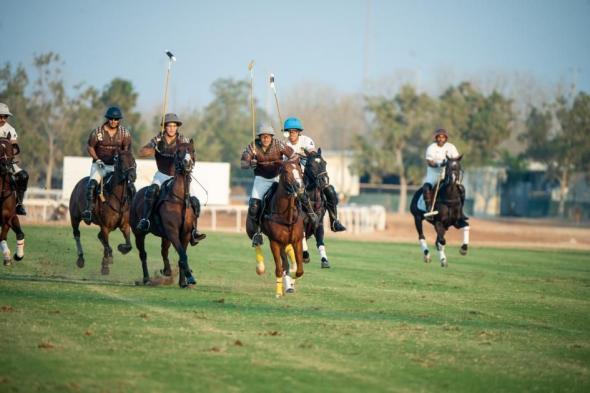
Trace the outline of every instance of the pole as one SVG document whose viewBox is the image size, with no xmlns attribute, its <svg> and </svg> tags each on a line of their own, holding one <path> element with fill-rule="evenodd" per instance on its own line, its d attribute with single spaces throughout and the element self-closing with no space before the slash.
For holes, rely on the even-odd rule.
<svg viewBox="0 0 590 393">
<path fill-rule="evenodd" d="M 253 60 L 249 63 L 248 68 L 250 72 L 250 105 L 251 109 L 252 127 L 252 141 L 253 151 L 255 152 L 255 117 L 255 111 L 253 93 L 254 68 L 254 60 Z"/>
<path fill-rule="evenodd" d="M 283 123 L 279 105 L 275 82 L 275 76 L 271 72 L 270 77 L 270 87 L 273 91 L 279 120 L 279 127 L 284 133 L 283 127 Z"/>
<path fill-rule="evenodd" d="M 177 61 L 175 57 L 170 51 L 166 50 L 165 53 L 169 59 L 168 64 L 167 71 L 165 75 L 164 91 L 163 104 L 161 122 L 161 127 L 160 134 L 162 135 L 164 131 L 164 126 L 165 128 L 164 122 L 165 114 L 167 109 L 167 105 L 168 87 L 171 69 L 171 63 Z"/>
</svg>

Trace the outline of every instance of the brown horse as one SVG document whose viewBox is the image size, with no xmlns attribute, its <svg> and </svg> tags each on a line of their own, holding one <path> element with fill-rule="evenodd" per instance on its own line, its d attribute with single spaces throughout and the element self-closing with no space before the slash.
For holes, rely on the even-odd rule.
<svg viewBox="0 0 590 393">
<path fill-rule="evenodd" d="M 126 254 L 131 250 L 129 218 L 129 209 L 133 195 L 133 184 L 136 178 L 136 162 L 131 152 L 118 150 L 114 159 L 114 172 L 106 176 L 103 185 L 103 192 L 94 204 L 92 210 L 92 223 L 100 226 L 98 237 L 104 247 L 101 272 L 104 276 L 109 274 L 109 264 L 113 263 L 112 249 L 108 239 L 109 233 L 118 228 L 122 232 L 125 239 L 125 244 L 119 244 L 117 248 L 122 254 Z M 83 210 L 85 209 L 86 188 L 89 177 L 85 177 L 78 182 L 71 194 L 69 206 L 70 218 L 77 249 L 78 258 L 76 263 L 79 268 L 83 268 L 85 263 L 83 249 L 81 244 L 79 227 Z M 103 193 L 106 199 L 102 200 Z"/>
<path fill-rule="evenodd" d="M 21 228 L 19 219 L 16 213 L 16 199 L 14 183 L 12 179 L 13 172 L 14 148 L 10 140 L 10 134 L 5 138 L 0 138 L 0 203 L 1 207 L 0 222 L 2 228 L 0 234 L 0 246 L 3 253 L 4 265 L 8 266 L 12 264 L 12 259 L 11 252 L 8 246 L 7 237 L 8 230 L 12 228 L 16 235 L 17 243 L 17 250 L 13 257 L 17 261 L 23 260 L 24 254 L 24 240 L 25 236 Z"/>
<path fill-rule="evenodd" d="M 191 237 L 193 222 L 196 218 L 189 201 L 189 196 L 191 174 L 194 163 L 194 146 L 191 138 L 190 143 L 177 143 L 177 147 L 174 160 L 175 170 L 175 175 L 173 179 L 162 185 L 160 196 L 152 210 L 150 233 L 161 238 L 161 253 L 164 263 L 164 270 L 162 271 L 165 276 L 171 276 L 172 272 L 168 258 L 168 250 L 172 243 L 179 256 L 179 286 L 183 288 L 196 285 L 196 281 L 189 266 L 186 250 Z M 142 265 L 144 284 L 150 284 L 151 282 L 147 266 L 147 254 L 145 250 L 145 237 L 147 233 L 137 230 L 137 224 L 142 216 L 145 194 L 147 186 L 137 192 L 132 204 L 130 216 L 130 222 L 134 232 L 137 247 Z"/>
<path fill-rule="evenodd" d="M 263 213 L 261 224 L 261 231 L 268 236 L 275 264 L 276 288 L 276 297 L 283 296 L 285 289 L 289 290 L 291 285 L 291 278 L 287 276 L 284 285 L 284 271 L 281 251 L 291 246 L 294 252 L 294 257 L 297 263 L 296 278 L 300 278 L 304 274 L 303 267 L 303 258 L 302 241 L 304 234 L 303 227 L 304 215 L 298 203 L 298 195 L 303 191 L 303 177 L 300 164 L 298 159 L 283 161 L 281 165 L 278 187 L 269 202 L 269 206 Z M 260 265 L 262 253 L 258 246 L 256 251 L 257 259 Z M 259 268 L 257 266 L 257 271 L 264 270 Z"/>
</svg>

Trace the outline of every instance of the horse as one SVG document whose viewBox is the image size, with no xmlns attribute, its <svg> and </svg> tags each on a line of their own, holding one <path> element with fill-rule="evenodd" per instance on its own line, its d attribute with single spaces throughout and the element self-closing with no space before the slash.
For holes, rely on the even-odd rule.
<svg viewBox="0 0 590 393">
<path fill-rule="evenodd" d="M 7 241 L 7 234 L 10 227 L 15 232 L 17 241 L 17 249 L 14 255 L 14 260 L 19 261 L 24 258 L 24 250 L 25 236 L 22 230 L 18 216 L 16 214 L 16 198 L 14 182 L 12 178 L 15 149 L 10 140 L 10 132 L 6 138 L 0 138 L 0 203 L 1 207 L 0 222 L 2 228 L 0 234 L 0 245 L 3 255 L 4 265 L 8 266 L 12 265 L 12 256 Z"/>
<path fill-rule="evenodd" d="M 461 255 L 466 255 L 468 250 L 469 236 L 469 225 L 467 221 L 462 218 L 462 204 L 459 187 L 462 179 L 462 172 L 460 162 L 463 156 L 461 155 L 456 158 L 447 158 L 444 168 L 444 176 L 439 185 L 438 196 L 435 201 L 434 210 L 438 210 L 438 214 L 434 215 L 431 223 L 434 227 L 437 233 L 436 246 L 439 253 L 439 259 L 442 267 L 448 267 L 448 261 L 444 250 L 446 242 L 444 236 L 449 227 L 453 226 L 458 229 L 463 229 L 463 243 L 459 250 Z M 428 263 L 431 259 L 429 251 L 423 231 L 422 222 L 427 209 L 424 205 L 420 206 L 423 202 L 422 193 L 422 189 L 418 189 L 411 200 L 410 210 L 414 218 L 415 226 L 419 236 L 419 241 L 423 254 L 424 262 Z"/>
<path fill-rule="evenodd" d="M 109 265 L 113 263 L 112 249 L 109 244 L 109 233 L 118 228 L 123 233 L 125 244 L 119 244 L 117 248 L 125 256 L 132 248 L 130 240 L 129 209 L 133 195 L 133 184 L 136 179 L 136 162 L 131 152 L 127 150 L 118 150 L 114 157 L 114 171 L 106 175 L 102 184 L 100 194 L 92 208 L 92 223 L 100 227 L 98 238 L 103 246 L 103 258 L 101 264 L 101 274 L 106 275 L 110 273 Z M 86 188 L 89 177 L 84 177 L 76 185 L 71 194 L 69 205 L 70 220 L 77 249 L 78 258 L 76 264 L 79 268 L 83 268 L 85 264 L 84 253 L 80 239 L 80 232 L 79 227 L 82 220 L 82 213 L 85 208 Z"/>
<path fill-rule="evenodd" d="M 307 220 L 305 222 L 305 231 L 303 259 L 307 264 L 310 260 L 306 239 L 308 239 L 313 235 L 316 240 L 316 246 L 320 252 L 321 258 L 320 264 L 321 268 L 331 268 L 325 251 L 324 238 L 324 228 L 323 221 L 327 209 L 326 205 L 326 201 L 322 191 L 329 183 L 326 167 L 326 162 L 321 154 L 321 148 L 316 151 L 308 152 L 304 172 L 304 180 L 305 188 L 315 213 L 318 217 L 318 224 L 314 231 L 313 224 Z"/>
<path fill-rule="evenodd" d="M 169 247 L 173 245 L 179 256 L 179 287 L 184 288 L 196 286 L 196 281 L 189 266 L 186 249 L 190 241 L 194 220 L 197 220 L 189 201 L 191 174 L 195 161 L 194 156 L 195 152 L 192 138 L 188 143 L 178 143 L 174 159 L 175 173 L 174 177 L 163 184 L 158 198 L 155 202 L 151 217 L 150 233 L 161 238 L 161 253 L 164 264 L 163 275 L 169 277 L 173 276 L 168 257 Z M 154 284 L 149 275 L 147 264 L 147 254 L 145 250 L 145 237 L 147 233 L 137 229 L 137 225 L 142 216 L 145 194 L 147 186 L 138 191 L 131 206 L 130 221 L 135 236 L 135 240 L 142 266 L 144 285 Z"/>
<path fill-rule="evenodd" d="M 294 279 L 298 279 L 304 274 L 302 240 L 304 236 L 303 228 L 304 216 L 298 203 L 298 192 L 303 192 L 303 178 L 299 158 L 282 161 L 281 165 L 278 185 L 270 199 L 267 208 L 262 212 L 261 230 L 268 237 L 275 264 L 276 287 L 275 294 L 277 298 L 283 296 L 285 292 L 289 293 L 294 291 L 295 283 L 285 271 L 283 266 L 282 251 L 286 251 L 290 258 L 296 262 L 297 266 Z M 260 246 L 256 246 L 256 253 L 258 265 L 256 270 L 260 274 L 264 272 L 264 263 Z"/>
</svg>

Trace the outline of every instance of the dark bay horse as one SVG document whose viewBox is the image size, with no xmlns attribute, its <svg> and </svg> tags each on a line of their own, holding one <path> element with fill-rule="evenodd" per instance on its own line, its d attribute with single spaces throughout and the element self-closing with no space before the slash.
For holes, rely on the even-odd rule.
<svg viewBox="0 0 590 393">
<path fill-rule="evenodd" d="M 439 258 L 442 267 L 447 267 L 448 263 L 446 255 L 444 251 L 446 242 L 444 236 L 449 227 L 453 226 L 458 229 L 463 228 L 463 243 L 460 249 L 460 255 L 466 255 L 468 250 L 469 236 L 469 225 L 467 221 L 462 218 L 462 203 L 460 195 L 460 186 L 462 178 L 462 172 L 460 163 L 462 155 L 454 159 L 448 157 L 444 169 L 444 177 L 439 186 L 438 195 L 435 202 L 435 210 L 438 210 L 438 214 L 434 215 L 431 223 L 434 227 L 437 233 L 436 246 L 439 252 Z M 411 200 L 410 210 L 414 218 L 415 226 L 419 236 L 419 240 L 424 256 L 424 262 L 430 262 L 430 255 L 423 231 L 422 222 L 427 209 L 425 206 L 419 206 L 421 204 L 422 189 L 418 189 Z"/>
<path fill-rule="evenodd" d="M 305 225 L 305 238 L 308 239 L 313 235 L 315 237 L 317 249 L 325 252 L 324 237 L 324 227 L 323 223 L 326 210 L 326 200 L 322 191 L 329 183 L 326 167 L 326 162 L 321 154 L 321 148 L 316 152 L 308 152 L 307 159 L 305 165 L 304 178 L 305 188 L 314 210 L 319 219 L 317 226 L 314 231 L 312 223 L 306 220 Z M 322 268 L 331 268 L 326 255 L 321 257 L 320 264 Z M 309 262 L 309 253 L 305 249 L 303 253 L 304 262 Z"/>
<path fill-rule="evenodd" d="M 2 228 L 0 234 L 0 246 L 2 250 L 5 267 L 12 265 L 12 256 L 7 241 L 8 230 L 12 228 L 16 235 L 17 243 L 17 250 L 13 257 L 17 261 L 23 260 L 24 255 L 24 240 L 25 236 L 21 228 L 19 219 L 16 213 L 16 197 L 14 183 L 12 179 L 13 171 L 14 154 L 15 154 L 14 148 L 10 140 L 10 132 L 6 138 L 0 138 L 0 203 L 1 207 L 0 222 Z"/>
<path fill-rule="evenodd" d="M 98 197 L 92 208 L 92 222 L 100 227 L 98 237 L 104 247 L 101 272 L 104 276 L 109 274 L 109 264 L 113 263 L 112 249 L 109 244 L 108 234 L 119 227 L 125 239 L 125 244 L 119 244 L 117 248 L 122 254 L 126 254 L 131 250 L 129 218 L 129 209 L 133 196 L 131 191 L 136 178 L 136 162 L 131 152 L 118 150 L 114 159 L 114 172 L 106 176 L 102 185 L 104 198 Z M 80 233 L 79 229 L 82 213 L 85 208 L 86 190 L 87 183 L 89 178 L 85 177 L 77 183 L 71 195 L 69 205 L 70 218 L 77 249 L 78 258 L 76 263 L 79 268 L 83 268 L 85 263 L 83 250 L 80 240 Z"/>
<path fill-rule="evenodd" d="M 163 275 L 170 277 L 172 273 L 168 257 L 169 245 L 173 245 L 179 256 L 179 286 L 183 288 L 196 285 L 196 281 L 189 266 L 186 249 L 190 241 L 193 227 L 193 221 L 197 219 L 189 202 L 191 174 L 194 164 L 194 146 L 191 138 L 190 143 L 177 143 L 174 161 L 175 169 L 175 177 L 162 185 L 160 195 L 153 208 L 151 218 L 150 233 L 161 238 L 161 253 L 164 264 Z M 142 216 L 145 194 L 147 186 L 138 191 L 133 201 L 130 214 L 130 220 L 134 233 L 143 271 L 143 284 L 147 285 L 151 283 L 147 265 L 147 254 L 145 250 L 145 237 L 147 233 L 137 230 L 137 224 Z"/>
<path fill-rule="evenodd" d="M 299 278 L 304 274 L 303 267 L 303 259 L 302 240 L 304 235 L 303 230 L 303 223 L 304 215 L 298 203 L 298 192 L 303 192 L 303 178 L 299 158 L 281 162 L 281 167 L 278 185 L 270 200 L 268 208 L 263 213 L 261 224 L 261 231 L 269 237 L 271 251 L 275 262 L 276 290 L 276 297 L 284 296 L 285 290 L 294 290 L 294 283 L 289 275 L 285 274 L 281 253 L 287 248 L 291 249 L 297 266 L 294 278 Z M 262 254 L 259 245 L 256 250 L 258 264 L 262 263 L 262 271 L 264 271 L 263 262 L 260 258 Z"/>
</svg>

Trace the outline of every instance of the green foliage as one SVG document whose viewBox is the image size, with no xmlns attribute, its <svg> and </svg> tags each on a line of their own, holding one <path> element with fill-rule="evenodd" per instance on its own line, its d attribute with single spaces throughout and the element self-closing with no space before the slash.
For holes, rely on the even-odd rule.
<svg viewBox="0 0 590 393">
<path fill-rule="evenodd" d="M 75 267 L 76 249 L 69 228 L 26 227 L 27 247 L 25 259 L 12 268 L 0 267 L 0 330 L 0 380 L 3 391 L 157 391 L 285 391 L 310 392 L 386 391 L 404 392 L 443 391 L 461 392 L 554 391 L 586 392 L 590 384 L 590 343 L 587 332 L 590 321 L 590 275 L 588 253 L 566 251 L 471 248 L 468 256 L 460 257 L 454 245 L 447 246 L 450 267 L 444 271 L 436 263 L 424 264 L 418 245 L 329 241 L 331 270 L 321 270 L 315 251 L 295 294 L 276 301 L 272 273 L 259 278 L 254 272 L 254 253 L 245 235 L 213 234 L 189 252 L 189 261 L 199 282 L 193 290 L 180 290 L 176 285 L 153 288 L 132 285 L 142 275 L 136 249 L 126 256 L 116 253 L 110 276 L 100 276 L 101 251 L 94 227 L 81 229 L 88 264 L 82 269 Z M 161 268 L 159 242 L 149 235 L 147 246 L 150 273 Z M 267 270 L 271 270 L 270 253 L 265 245 Z M 111 240 L 115 245 L 123 238 L 116 232 Z"/>
</svg>

